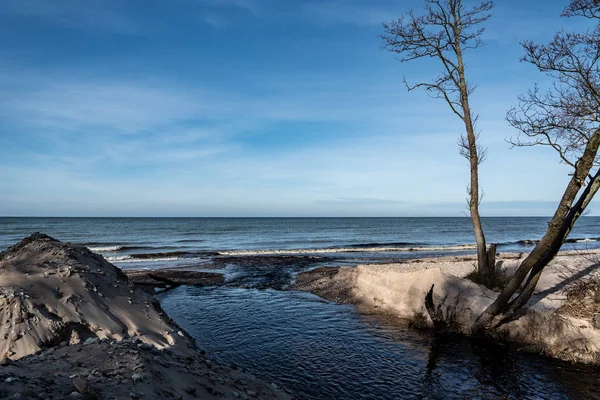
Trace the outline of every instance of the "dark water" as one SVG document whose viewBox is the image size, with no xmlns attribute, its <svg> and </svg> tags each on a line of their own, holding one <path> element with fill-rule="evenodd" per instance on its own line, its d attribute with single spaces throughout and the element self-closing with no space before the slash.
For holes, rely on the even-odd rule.
<svg viewBox="0 0 600 400">
<path fill-rule="evenodd" d="M 415 257 L 473 253 L 473 240 L 469 218 L 190 218 L 0 218 L 0 251 L 37 230 L 60 240 L 84 244 L 122 268 L 161 268 L 180 267 L 221 272 L 226 276 L 227 286 L 216 288 L 179 288 L 162 296 L 162 304 L 171 316 L 197 338 L 200 345 L 211 355 L 225 362 L 234 362 L 256 375 L 290 388 L 299 399 L 444 399 L 448 398 L 517 399 L 600 399 L 598 369 L 567 365 L 555 361 L 455 338 L 442 341 L 399 326 L 396 322 L 359 316 L 351 306 L 337 306 L 305 293 L 272 290 L 285 288 L 297 273 L 313 267 L 388 261 Z M 483 222 L 489 242 L 499 243 L 499 251 L 528 251 L 546 230 L 547 218 L 486 218 Z M 600 217 L 585 217 L 580 220 L 564 249 L 600 248 Z"/>
<path fill-rule="evenodd" d="M 501 347 L 478 344 L 459 338 L 437 340 L 427 334 L 408 329 L 394 321 L 362 317 L 350 306 L 335 305 L 310 294 L 269 290 L 218 288 L 185 288 L 181 287 L 160 299 L 167 313 L 198 339 L 199 346 L 207 351 L 208 355 L 227 363 L 233 362 L 270 382 L 274 382 L 290 389 L 299 399 L 561 399 L 600 399 L 599 369 L 573 366 L 531 355 L 513 352 Z"/>
</svg>

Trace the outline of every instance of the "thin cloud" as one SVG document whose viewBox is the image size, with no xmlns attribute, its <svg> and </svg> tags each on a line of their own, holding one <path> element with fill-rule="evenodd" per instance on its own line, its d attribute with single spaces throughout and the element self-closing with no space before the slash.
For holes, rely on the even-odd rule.
<svg viewBox="0 0 600 400">
<path fill-rule="evenodd" d="M 344 2 L 331 1 L 327 2 L 319 2 L 309 3 L 305 6 L 304 11 L 307 16 L 323 23 L 339 23 L 352 24 L 361 26 L 378 25 L 384 22 L 397 18 L 398 15 L 388 10 L 384 10 L 373 8 L 368 2 L 360 3 Z"/>
<path fill-rule="evenodd" d="M 129 18 L 119 9 L 118 4 L 111 1 L 91 0 L 82 1 L 74 0 L 58 0 L 50 2 L 45 0 L 4 0 L 0 10 L 0 14 L 29 18 L 34 18 L 44 22 L 69 28 L 98 30 L 120 34 L 137 35 L 144 35 L 144 31 L 137 22 Z"/>
</svg>

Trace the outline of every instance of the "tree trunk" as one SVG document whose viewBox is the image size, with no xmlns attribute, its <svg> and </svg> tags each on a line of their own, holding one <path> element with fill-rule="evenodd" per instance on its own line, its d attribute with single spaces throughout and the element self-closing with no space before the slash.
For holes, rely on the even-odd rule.
<svg viewBox="0 0 600 400">
<path fill-rule="evenodd" d="M 600 144 L 600 130 L 596 130 L 590 139 L 582 156 L 576 166 L 575 172 L 566 189 L 545 235 L 521 264 L 508 283 L 493 303 L 480 315 L 473 328 L 474 332 L 493 329 L 512 317 L 520 308 L 524 306 L 532 295 L 543 269 L 557 254 L 576 221 L 583 212 L 600 187 L 600 170 L 593 176 L 575 204 L 573 204 L 580 190 L 594 165 L 595 158 Z M 517 297 L 511 301 L 512 298 L 529 273 L 529 277 L 525 285 Z"/>
<path fill-rule="evenodd" d="M 476 136 L 469 101 L 469 94 L 468 87 L 464 72 L 464 66 L 461 48 L 459 40 L 460 36 L 460 32 L 456 30 L 455 34 L 456 40 L 456 52 L 458 64 L 460 99 L 464 114 L 463 119 L 466 129 L 468 149 L 468 154 L 470 166 L 469 203 L 470 214 L 477 248 L 478 274 L 484 280 L 495 277 L 495 267 L 488 264 L 486 241 L 481 222 L 479 211 L 479 205 L 480 201 L 479 192 L 479 180 L 478 167 L 481 160 L 476 142 Z M 459 29 L 457 25 L 455 29 Z"/>
</svg>

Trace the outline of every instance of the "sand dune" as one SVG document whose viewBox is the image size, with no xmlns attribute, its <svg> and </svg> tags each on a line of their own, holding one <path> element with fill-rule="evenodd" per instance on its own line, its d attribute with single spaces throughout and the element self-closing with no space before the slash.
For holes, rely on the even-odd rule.
<svg viewBox="0 0 600 400">
<path fill-rule="evenodd" d="M 136 287 L 122 271 L 85 247 L 66 244 L 41 234 L 35 234 L 0 254 L 0 383 L 0 397 L 69 398 L 150 398 L 154 399 L 191 397 L 212 398 L 290 398 L 285 393 L 247 374 L 208 360 L 198 352 L 193 340 L 164 314 L 158 302 L 144 290 Z"/>
</svg>

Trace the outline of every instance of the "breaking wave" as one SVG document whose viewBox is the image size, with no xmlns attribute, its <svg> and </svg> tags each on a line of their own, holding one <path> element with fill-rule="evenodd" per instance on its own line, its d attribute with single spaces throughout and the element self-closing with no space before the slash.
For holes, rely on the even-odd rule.
<svg viewBox="0 0 600 400">
<path fill-rule="evenodd" d="M 516 245 L 526 247 L 530 247 L 535 245 L 540 242 L 540 240 L 528 239 L 520 240 L 512 242 L 506 242 L 497 244 L 500 246 L 512 246 Z M 565 240 L 565 243 L 592 243 L 600 241 L 600 237 L 589 237 L 587 238 L 569 238 Z"/>
<path fill-rule="evenodd" d="M 127 255 L 128 256 L 119 256 L 107 257 L 106 260 L 110 262 L 127 263 L 146 262 L 150 261 L 154 262 L 169 261 L 177 261 L 181 259 L 182 258 L 174 257 L 168 257 L 149 259 L 136 259 L 131 257 Z"/>
<path fill-rule="evenodd" d="M 180 247 L 167 246 L 155 247 L 151 246 L 135 245 L 106 245 L 104 246 L 87 246 L 90 251 L 95 252 L 125 252 L 137 250 L 155 250 L 174 249 Z M 162 254 L 161 252 L 156 254 Z"/>
<path fill-rule="evenodd" d="M 593 237 L 589 238 L 570 238 L 565 241 L 565 243 L 587 243 L 596 242 L 600 241 L 600 237 Z"/>
<path fill-rule="evenodd" d="M 113 252 L 121 250 L 123 246 L 89 246 L 88 249 L 93 252 Z"/>
<path fill-rule="evenodd" d="M 127 262 L 129 263 L 138 262 L 174 261 L 183 260 L 197 260 L 218 255 L 221 253 L 214 252 L 198 251 L 194 252 L 178 251 L 173 251 L 171 252 L 147 253 L 137 253 L 125 255 L 106 257 L 107 261 L 112 262 L 118 262 L 122 263 Z"/>
<path fill-rule="evenodd" d="M 287 254 L 311 254 L 334 253 L 346 253 L 369 252 L 421 252 L 444 251 L 460 251 L 477 249 L 475 244 L 467 244 L 463 245 L 437 246 L 409 247 L 400 247 L 396 246 L 380 247 L 358 247 L 330 248 L 298 249 L 282 249 L 260 250 L 242 250 L 220 251 L 219 254 L 232 256 L 247 255 Z"/>
</svg>

